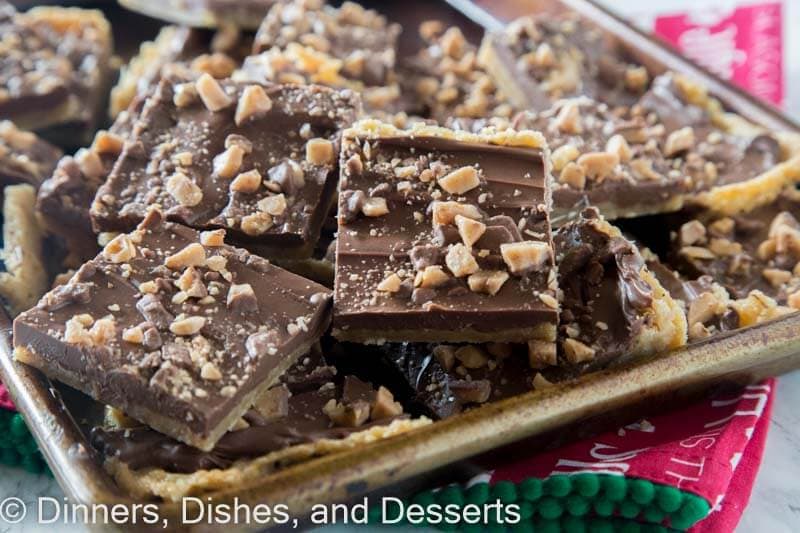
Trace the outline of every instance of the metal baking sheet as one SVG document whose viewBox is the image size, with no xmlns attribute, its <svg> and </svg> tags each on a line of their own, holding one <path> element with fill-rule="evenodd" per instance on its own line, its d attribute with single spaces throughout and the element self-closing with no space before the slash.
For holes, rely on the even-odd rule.
<svg viewBox="0 0 800 533">
<path fill-rule="evenodd" d="M 248 485 L 235 487 L 214 495 L 214 502 L 238 500 L 243 503 L 285 503 L 291 512 L 301 517 L 313 504 L 348 500 L 485 451 L 537 435 L 537 445 L 546 444 L 551 435 L 563 435 L 571 427 L 596 432 L 633 419 L 639 406 L 668 405 L 694 397 L 711 386 L 748 383 L 800 367 L 800 313 L 781 319 L 724 335 L 627 366 L 605 370 L 547 389 L 492 403 L 407 434 L 361 448 L 293 466 Z M 65 494 L 76 503 L 136 503 L 110 479 L 86 440 L 87 429 L 102 416 L 101 406 L 75 391 L 51 382 L 36 370 L 12 361 L 10 318 L 0 314 L 0 375 L 33 433 Z M 496 26 L 506 20 L 527 13 L 576 9 L 624 45 L 655 73 L 670 69 L 690 74 L 707 85 L 732 110 L 770 129 L 800 131 L 797 125 L 772 108 L 725 83 L 587 0 L 479 0 L 447 0 L 451 3 L 418 1 L 411 10 L 409 2 L 373 2 L 374 6 L 406 25 L 409 34 L 421 20 L 434 17 L 464 26 L 466 35 L 479 38 L 481 25 Z M 180 508 L 175 504 L 159 504 L 159 511 L 173 530 L 179 526 Z M 180 527 L 185 530 L 210 529 L 208 525 Z"/>
</svg>

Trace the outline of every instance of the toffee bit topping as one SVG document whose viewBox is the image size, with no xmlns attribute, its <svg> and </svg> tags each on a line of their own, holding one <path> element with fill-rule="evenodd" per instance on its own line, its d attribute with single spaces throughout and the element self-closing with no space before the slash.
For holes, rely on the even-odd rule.
<svg viewBox="0 0 800 533">
<path fill-rule="evenodd" d="M 479 186 L 480 180 L 477 170 L 471 166 L 464 166 L 453 171 L 443 177 L 439 178 L 438 183 L 440 187 L 450 194 L 463 194 Z"/>
<path fill-rule="evenodd" d="M 565 144 L 554 150 L 551 155 L 551 161 L 553 166 L 553 170 L 557 172 L 565 168 L 567 164 L 576 160 L 580 155 L 580 151 L 574 146 L 570 144 Z"/>
<path fill-rule="evenodd" d="M 395 273 L 392 273 L 377 285 L 377 290 L 383 292 L 395 293 L 399 291 L 402 283 L 402 279 Z"/>
<path fill-rule="evenodd" d="M 105 172 L 103 164 L 98 154 L 95 151 L 82 148 L 76 152 L 74 158 L 80 168 L 82 173 L 88 177 L 98 179 L 103 177 Z"/>
<path fill-rule="evenodd" d="M 273 223 L 272 216 L 265 212 L 261 212 L 243 216 L 241 223 L 241 228 L 244 233 L 251 236 L 256 236 L 264 234 L 272 227 Z"/>
<path fill-rule="evenodd" d="M 450 247 L 445 257 L 445 262 L 449 270 L 457 277 L 464 277 L 479 271 L 479 266 L 469 249 L 463 243 L 457 243 Z"/>
<path fill-rule="evenodd" d="M 224 244 L 225 232 L 224 228 L 215 230 L 204 231 L 200 233 L 200 242 L 203 246 L 216 247 L 223 246 Z"/>
<path fill-rule="evenodd" d="M 441 266 L 435 265 L 426 267 L 416 275 L 414 282 L 415 286 L 426 288 L 437 288 L 447 283 L 450 279 L 447 273 L 443 270 Z"/>
<path fill-rule="evenodd" d="M 357 401 L 350 405 L 346 405 L 332 398 L 323 408 L 323 413 L 327 415 L 334 424 L 341 427 L 345 427 L 354 428 L 362 426 L 369 418 L 370 414 L 370 405 L 364 401 Z"/>
<path fill-rule="evenodd" d="M 272 101 L 261 86 L 257 85 L 248 85 L 243 91 L 236 108 L 235 117 L 235 122 L 237 126 L 241 126 L 245 122 L 253 118 L 262 116 L 272 109 Z"/>
<path fill-rule="evenodd" d="M 568 338 L 563 341 L 564 354 L 568 361 L 573 364 L 576 364 L 591 360 L 593 359 L 596 353 L 594 349 L 575 339 Z"/>
<path fill-rule="evenodd" d="M 245 151 L 239 144 L 231 144 L 225 151 L 214 158 L 213 163 L 214 173 L 223 178 L 228 179 L 234 178 L 238 173 L 242 165 Z"/>
<path fill-rule="evenodd" d="M 532 340 L 528 342 L 528 352 L 529 366 L 534 369 L 543 368 L 550 366 L 555 366 L 557 363 L 557 353 L 555 343 L 536 340 Z"/>
<path fill-rule="evenodd" d="M 590 152 L 582 155 L 578 158 L 577 162 L 583 169 L 588 177 L 599 182 L 602 181 L 611 174 L 620 161 L 620 157 L 616 153 L 602 152 Z"/>
<path fill-rule="evenodd" d="M 287 210 L 287 203 L 285 195 L 281 193 L 281 194 L 266 197 L 258 202 L 258 208 L 263 211 L 273 216 L 281 216 Z"/>
<path fill-rule="evenodd" d="M 247 194 L 251 194 L 255 192 L 260 188 L 262 180 L 262 175 L 255 169 L 238 174 L 231 183 L 230 188 L 233 191 Z"/>
<path fill-rule="evenodd" d="M 103 249 L 103 255 L 105 259 L 113 263 L 126 263 L 133 259 L 136 255 L 137 250 L 129 235 L 125 234 L 120 234 L 111 240 Z"/>
<path fill-rule="evenodd" d="M 482 223 L 462 215 L 456 215 L 454 221 L 464 244 L 468 247 L 470 247 L 479 240 L 486 230 L 486 225 Z"/>
<path fill-rule="evenodd" d="M 206 325 L 206 318 L 199 316 L 189 316 L 187 317 L 175 319 L 169 326 L 170 331 L 176 335 L 181 336 L 190 336 L 199 332 Z"/>
<path fill-rule="evenodd" d="M 473 345 L 465 345 L 455 350 L 454 356 L 466 369 L 477 369 L 486 366 L 488 358 L 480 347 Z"/>
<path fill-rule="evenodd" d="M 385 386 L 380 386 L 371 407 L 370 419 L 375 420 L 380 420 L 390 418 L 403 414 L 403 407 L 399 402 L 395 401 L 392 393 Z"/>
<path fill-rule="evenodd" d="M 553 254 L 551 248 L 546 242 L 532 241 L 523 241 L 521 242 L 501 244 L 500 248 L 503 259 L 511 272 L 515 274 L 521 274 L 532 271 L 539 271 L 547 264 Z"/>
<path fill-rule="evenodd" d="M 233 101 L 224 90 L 217 80 L 207 73 L 203 73 L 195 83 L 196 91 L 206 108 L 212 112 L 216 112 L 226 108 L 233 104 Z M 180 108 L 180 105 L 176 103 Z"/>
<path fill-rule="evenodd" d="M 696 142 L 694 131 L 691 127 L 687 126 L 671 133 L 667 138 L 664 148 L 664 156 L 671 157 L 681 152 L 687 151 L 693 148 Z"/>
<path fill-rule="evenodd" d="M 191 179 L 181 172 L 177 172 L 170 177 L 166 183 L 166 188 L 170 195 L 182 206 L 193 207 L 199 204 L 203 198 L 203 191 Z"/>
<path fill-rule="evenodd" d="M 387 202 L 385 198 L 377 197 L 366 198 L 361 208 L 361 212 L 366 216 L 371 217 L 378 217 L 383 216 L 389 213 Z"/>
<path fill-rule="evenodd" d="M 478 293 L 485 293 L 491 295 L 496 295 L 511 275 L 504 271 L 479 271 L 469 276 L 468 280 L 468 285 L 471 291 Z"/>
<path fill-rule="evenodd" d="M 580 190 L 584 190 L 586 183 L 586 172 L 583 166 L 573 162 L 568 162 L 559 175 L 559 181 L 571 187 Z"/>
<path fill-rule="evenodd" d="M 335 156 L 333 143 L 327 139 L 319 138 L 315 138 L 309 140 L 306 144 L 306 160 L 313 165 L 328 165 L 333 163 Z"/>
<path fill-rule="evenodd" d="M 164 265 L 168 268 L 175 270 L 191 266 L 204 266 L 206 263 L 206 252 L 203 246 L 198 243 L 191 243 L 179 251 L 169 256 L 165 260 Z"/>
<path fill-rule="evenodd" d="M 557 129 L 564 133 L 571 134 L 579 134 L 583 132 L 583 128 L 579 105 L 574 102 L 567 102 L 561 109 L 555 118 L 554 124 Z"/>
<path fill-rule="evenodd" d="M 182 108 L 187 107 L 193 104 L 199 96 L 195 83 L 182 83 L 175 85 L 174 89 L 173 102 L 177 108 Z"/>
<path fill-rule="evenodd" d="M 205 362 L 201 368 L 200 375 L 202 379 L 210 381 L 218 381 L 222 379 L 222 374 L 215 364 L 211 362 Z"/>
<path fill-rule="evenodd" d="M 434 227 L 440 225 L 444 225 L 453 224 L 457 215 L 476 220 L 482 219 L 482 215 L 479 209 L 475 206 L 471 204 L 464 204 L 453 201 L 434 201 L 432 204 L 432 219 Z"/>
</svg>

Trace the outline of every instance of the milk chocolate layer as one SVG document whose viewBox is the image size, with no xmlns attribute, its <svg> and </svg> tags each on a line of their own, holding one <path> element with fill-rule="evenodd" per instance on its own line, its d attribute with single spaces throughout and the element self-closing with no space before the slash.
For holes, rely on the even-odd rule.
<svg viewBox="0 0 800 533">
<path fill-rule="evenodd" d="M 654 79 L 651 87 L 637 104 L 641 109 L 663 126 L 663 137 L 666 141 L 673 134 L 687 138 L 687 142 L 672 157 L 680 166 L 681 172 L 691 179 L 694 191 L 702 191 L 714 187 L 743 182 L 754 178 L 781 162 L 781 150 L 778 140 L 769 134 L 751 135 L 740 135 L 735 132 L 727 132 L 714 125 L 709 111 L 691 102 L 689 92 L 698 88 L 683 77 L 673 73 L 666 73 Z"/>
<path fill-rule="evenodd" d="M 225 469 L 238 460 L 258 457 L 296 445 L 327 439 L 342 439 L 355 432 L 404 417 L 401 407 L 395 406 L 398 414 L 390 414 L 374 409 L 378 390 L 353 375 L 339 376 L 335 367 L 327 365 L 321 356 L 312 354 L 296 364 L 281 377 L 282 384 L 268 391 L 257 404 L 244 415 L 240 426 L 225 434 L 211 451 L 205 452 L 178 442 L 147 427 L 119 428 L 95 428 L 92 432 L 92 445 L 106 457 L 118 459 L 132 469 L 159 468 L 169 472 L 190 473 L 200 470 Z M 358 425 L 344 425 L 334 422 L 324 409 L 331 402 L 353 407 L 361 403 L 374 413 L 374 417 L 365 419 Z"/>
<path fill-rule="evenodd" d="M 271 265 L 268 261 L 221 243 L 221 234 L 202 235 L 184 226 L 161 222 L 159 213 L 152 210 L 141 227 L 129 235 L 122 235 L 110 242 L 98 257 L 84 265 L 68 283 L 46 294 L 37 306 L 15 319 L 14 340 L 17 358 L 107 404 L 114 406 L 157 430 L 197 447 L 209 450 L 233 422 L 251 406 L 254 396 L 270 385 L 324 332 L 329 320 L 330 290 Z"/>
<path fill-rule="evenodd" d="M 141 220 L 148 206 L 156 203 L 162 206 L 169 219 L 198 229 L 225 228 L 235 241 L 259 246 L 262 254 L 306 257 L 310 255 L 318 238 L 323 220 L 333 199 L 337 177 L 336 158 L 340 129 L 352 121 L 358 111 L 358 97 L 350 91 L 335 91 L 317 86 L 261 85 L 224 80 L 218 82 L 205 75 L 197 81 L 171 77 L 163 79 L 153 97 L 149 98 L 131 137 L 107 181 L 98 191 L 91 211 L 95 229 L 102 231 L 125 231 Z M 235 116 L 240 108 L 249 110 L 250 114 Z M 212 93 L 211 100 L 204 103 L 204 93 Z"/>
<path fill-rule="evenodd" d="M 542 112 L 524 112 L 514 118 L 513 125 L 518 128 L 528 128 L 544 132 L 553 153 L 553 170 L 557 183 L 553 189 L 554 223 L 559 225 L 588 205 L 596 206 L 609 219 L 678 210 L 683 202 L 683 195 L 693 188 L 691 179 L 673 165 L 674 159 L 665 154 L 665 128 L 661 124 L 648 119 L 637 107 L 611 107 L 606 104 L 584 97 L 560 101 Z"/>
<path fill-rule="evenodd" d="M 532 16 L 519 19 L 509 24 L 501 31 L 489 33 L 485 36 L 480 53 L 480 62 L 492 76 L 500 89 L 518 109 L 544 110 L 560 98 L 584 95 L 612 106 L 632 104 L 649 85 L 649 76 L 645 68 L 627 62 L 617 47 L 599 30 L 580 18 Z"/>
<path fill-rule="evenodd" d="M 683 224 L 674 236 L 671 255 L 671 261 L 678 270 L 691 278 L 708 275 L 723 286 L 735 298 L 744 298 L 753 290 L 758 290 L 782 303 L 786 303 L 800 288 L 800 221 L 800 194 L 792 187 L 785 192 L 773 203 L 741 216 L 711 218 L 700 216 Z"/>
<path fill-rule="evenodd" d="M 334 336 L 343 340 L 500 341 L 538 339 L 553 342 L 557 317 L 556 286 L 548 219 L 549 185 L 542 150 L 522 143 L 540 138 L 532 132 L 504 132 L 475 135 L 422 126 L 404 132 L 384 124 L 366 122 L 346 132 L 342 153 L 342 177 L 340 181 Z"/>
<path fill-rule="evenodd" d="M 559 269 L 559 285 L 563 293 L 561 319 L 559 327 L 562 356 L 570 363 L 586 367 L 600 365 L 630 353 L 645 324 L 647 312 L 651 310 L 655 299 L 652 287 L 642 277 L 641 271 L 645 268 L 645 261 L 632 243 L 620 235 L 610 234 L 603 225 L 596 209 L 588 208 L 581 213 L 581 219 L 559 229 L 554 235 Z"/>
</svg>

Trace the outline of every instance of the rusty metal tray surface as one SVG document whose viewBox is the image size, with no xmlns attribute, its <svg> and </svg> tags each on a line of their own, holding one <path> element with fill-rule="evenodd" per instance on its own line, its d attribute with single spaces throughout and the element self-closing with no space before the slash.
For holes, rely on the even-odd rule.
<svg viewBox="0 0 800 533">
<path fill-rule="evenodd" d="M 292 466 L 247 485 L 239 486 L 214 495 L 215 503 L 237 500 L 243 503 L 287 504 L 289 512 L 302 517 L 314 504 L 348 500 L 488 450 L 537 435 L 534 446 L 546 445 L 549 440 L 573 427 L 579 435 L 632 419 L 639 406 L 670 405 L 692 398 L 713 385 L 743 384 L 800 367 L 800 314 L 795 314 L 705 341 L 666 354 L 584 376 L 576 380 L 487 405 L 385 441 Z M 102 415 L 101 406 L 66 387 L 53 384 L 38 371 L 12 360 L 10 319 L 4 313 L 0 315 L 0 375 L 30 427 L 62 489 L 71 500 L 82 503 L 136 503 L 115 485 L 88 444 L 85 430 Z M 407 2 L 374 3 L 380 10 L 411 28 L 425 18 L 436 17 L 463 26 L 467 35 L 479 37 L 482 25 L 491 27 L 525 13 L 576 10 L 598 25 L 656 73 L 671 69 L 690 74 L 706 84 L 729 108 L 756 123 L 772 129 L 800 131 L 799 127 L 774 109 L 759 102 L 684 59 L 659 42 L 642 34 L 587 0 L 447 0 L 456 10 L 441 2 L 416 2 L 413 10 Z M 209 529 L 210 525 L 180 526 L 180 506 L 163 503 L 157 508 L 172 529 Z"/>
</svg>

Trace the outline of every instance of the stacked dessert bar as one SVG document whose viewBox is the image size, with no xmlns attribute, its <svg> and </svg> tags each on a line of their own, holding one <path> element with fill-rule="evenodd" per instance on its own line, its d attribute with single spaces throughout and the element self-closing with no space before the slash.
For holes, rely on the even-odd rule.
<svg viewBox="0 0 800 533">
<path fill-rule="evenodd" d="M 58 25 L 47 10 L 20 14 L 2 5 L 3 47 L 14 50 L 0 66 L 0 114 L 18 122 L 0 127 L 0 176 L 6 189 L 5 220 L 15 216 L 16 245 L 30 266 L 4 256 L 7 272 L 0 274 L 0 294 L 16 313 L 15 358 L 105 404 L 107 418 L 91 431 L 92 445 L 119 484 L 136 496 L 172 500 L 247 484 L 289 465 L 397 435 L 482 404 L 548 387 L 581 374 L 674 350 L 684 344 L 800 310 L 799 145 L 789 136 L 767 131 L 725 110 L 702 86 L 678 73 L 652 71 L 634 61 L 588 22 L 572 16 L 523 18 L 472 43 L 461 29 L 432 20 L 408 29 L 351 1 L 335 7 L 319 0 L 199 1 L 182 10 L 177 3 L 126 0 L 123 5 L 182 25 L 219 26 L 216 31 L 168 25 L 125 66 L 110 101 L 112 125 L 95 132 L 90 145 L 68 156 L 20 126 L 48 133 L 40 110 L 57 124 L 73 120 L 69 101 L 104 92 L 103 60 L 82 77 L 77 70 L 112 54 L 107 22 L 95 12 L 68 9 Z M 39 226 L 68 252 L 56 259 L 43 253 Z M 30 206 L 37 188 L 36 220 L 11 205 L 23 186 Z M 49 292 L 45 265 L 55 261 L 63 272 Z M 400 55 L 401 36 L 418 33 L 415 51 Z M 53 33 L 70 34 L 65 51 L 49 45 Z M 25 53 L 42 57 L 32 70 Z"/>
</svg>

